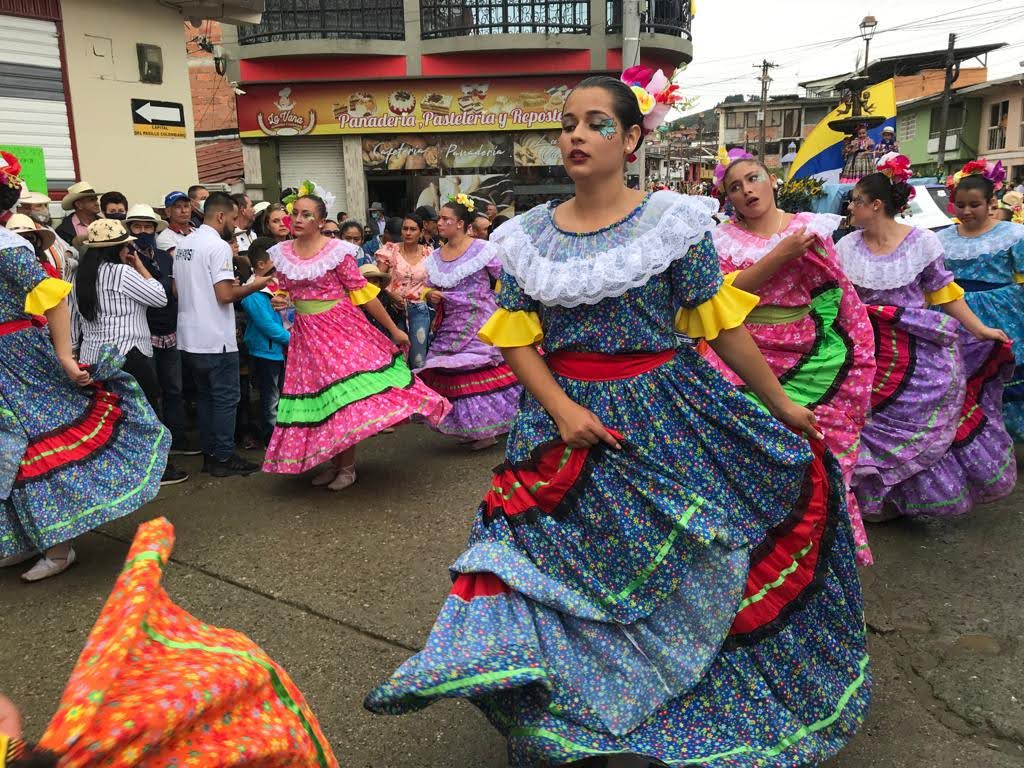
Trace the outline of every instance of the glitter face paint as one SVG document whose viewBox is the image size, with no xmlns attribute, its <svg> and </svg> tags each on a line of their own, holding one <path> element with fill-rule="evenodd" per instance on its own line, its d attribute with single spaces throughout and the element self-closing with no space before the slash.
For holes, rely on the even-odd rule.
<svg viewBox="0 0 1024 768">
<path fill-rule="evenodd" d="M 596 123 L 595 127 L 598 133 L 607 140 L 611 140 L 615 136 L 616 132 L 615 121 L 611 118 L 606 118 Z"/>
</svg>

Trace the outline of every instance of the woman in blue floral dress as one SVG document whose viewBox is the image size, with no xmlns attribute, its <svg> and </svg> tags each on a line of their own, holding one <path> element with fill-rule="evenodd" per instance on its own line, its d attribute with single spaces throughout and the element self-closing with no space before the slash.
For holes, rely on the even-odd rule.
<svg viewBox="0 0 1024 768">
<path fill-rule="evenodd" d="M 0 227 L 0 557 L 10 566 L 39 552 L 44 555 L 21 578 L 32 582 L 60 573 L 76 561 L 70 540 L 102 524 L 129 514 L 157 495 L 170 444 L 170 434 L 159 422 L 134 379 L 120 370 L 120 360 L 112 347 L 85 371 L 71 357 L 70 320 L 65 298 L 72 288 L 67 282 L 46 276 L 27 241 Z M 0 212 L 16 202 L 21 186 L 4 182 L 16 177 L 14 158 L 6 155 L 7 169 L 0 161 Z"/>
<path fill-rule="evenodd" d="M 953 192 L 953 204 L 960 223 L 937 233 L 945 254 L 945 264 L 965 292 L 964 298 L 973 311 L 986 325 L 1004 330 L 1011 340 L 1017 366 L 1003 393 L 1003 414 L 1006 427 L 1017 446 L 1018 463 L 1021 459 L 1024 440 L 1024 284 L 1024 225 L 992 219 L 989 214 L 995 195 L 995 184 L 986 174 L 984 161 L 972 161 L 964 169 L 977 171 L 963 175 Z"/>
<path fill-rule="evenodd" d="M 624 186 L 621 165 L 642 139 L 641 99 L 615 79 L 599 76 L 583 81 L 566 101 L 560 146 L 577 195 L 563 205 L 538 207 L 498 228 L 492 239 L 504 262 L 497 310 L 480 335 L 500 348 L 526 390 L 508 441 L 506 462 L 496 469 L 473 526 L 468 548 L 451 567 L 454 584 L 424 648 L 366 698 L 370 711 L 393 714 L 417 710 L 442 697 L 469 698 L 507 738 L 510 766 L 560 765 L 597 755 L 639 755 L 669 765 L 775 767 L 817 764 L 842 748 L 867 713 L 870 684 L 859 583 L 841 473 L 822 443 L 812 414 L 789 401 L 741 323 L 758 299 L 724 283 L 710 234 L 716 202 L 663 191 L 644 196 Z M 768 407 L 753 404 L 687 346 L 677 346 L 676 331 L 706 338 Z"/>
</svg>

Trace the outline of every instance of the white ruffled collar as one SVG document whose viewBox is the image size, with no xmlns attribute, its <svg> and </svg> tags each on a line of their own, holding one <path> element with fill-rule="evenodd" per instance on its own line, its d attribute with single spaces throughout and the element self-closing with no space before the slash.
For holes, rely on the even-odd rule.
<svg viewBox="0 0 1024 768">
<path fill-rule="evenodd" d="M 359 252 L 359 247 L 345 241 L 334 239 L 326 244 L 317 255 L 309 259 L 300 258 L 295 252 L 293 241 L 285 241 L 274 246 L 268 251 L 277 271 L 289 280 L 315 280 L 335 269 L 341 264 L 346 256 L 356 257 Z"/>
<path fill-rule="evenodd" d="M 924 269 L 943 256 L 943 249 L 938 237 L 928 230 L 913 228 L 891 254 L 879 255 L 872 253 L 864 241 L 862 230 L 854 231 L 835 244 L 842 269 L 855 286 L 873 290 L 887 290 L 901 288 L 915 281 Z"/>
<path fill-rule="evenodd" d="M 974 237 L 965 237 L 959 234 L 957 224 L 939 231 L 938 236 L 946 251 L 945 257 L 947 261 L 971 260 L 981 256 L 995 254 L 1010 249 L 1018 242 L 1024 239 L 1024 225 L 1004 221 L 998 223 L 992 230 L 980 236 Z"/>
<path fill-rule="evenodd" d="M 830 239 L 835 230 L 842 224 L 843 217 L 833 214 L 820 214 L 803 212 L 795 215 L 785 229 L 766 239 L 747 231 L 733 223 L 724 224 L 716 228 L 713 234 L 715 246 L 720 259 L 727 261 L 737 268 L 742 268 L 758 262 L 796 229 L 803 227 L 823 240 Z"/>
<path fill-rule="evenodd" d="M 453 287 L 466 278 L 482 269 L 497 256 L 496 250 L 487 241 L 475 239 L 460 257 L 448 263 L 441 258 L 440 249 L 434 250 L 426 260 L 426 269 L 429 281 L 434 286 L 445 289 Z"/>
<path fill-rule="evenodd" d="M 661 191 L 648 196 L 641 205 L 622 221 L 592 233 L 575 234 L 561 230 L 554 223 L 551 206 L 538 206 L 500 226 L 493 234 L 490 242 L 496 247 L 504 268 L 519 284 L 525 293 L 544 305 L 570 307 L 595 304 L 606 298 L 616 297 L 644 284 L 652 277 L 665 271 L 673 261 L 681 257 L 712 230 L 716 223 L 712 216 L 718 209 L 718 202 L 712 198 L 683 196 L 672 192 Z"/>
</svg>

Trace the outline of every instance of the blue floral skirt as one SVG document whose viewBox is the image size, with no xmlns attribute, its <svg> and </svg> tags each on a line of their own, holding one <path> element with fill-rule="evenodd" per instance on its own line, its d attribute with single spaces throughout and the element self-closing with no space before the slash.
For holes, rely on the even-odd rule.
<svg viewBox="0 0 1024 768">
<path fill-rule="evenodd" d="M 869 704 L 870 682 L 859 582 L 841 472 L 822 445 L 809 445 L 745 398 L 690 349 L 680 347 L 672 361 L 629 379 L 598 382 L 556 377 L 569 396 L 622 435 L 623 449 L 569 450 L 543 407 L 526 394 L 510 435 L 506 463 L 497 469 L 473 525 L 468 548 L 451 567 L 454 585 L 424 648 L 367 697 L 365 704 L 373 712 L 397 714 L 422 708 L 440 697 L 470 698 L 508 739 L 510 765 L 525 768 L 542 759 L 555 766 L 599 754 L 637 754 L 671 765 L 790 767 L 821 762 L 841 749 L 862 722 Z"/>
</svg>

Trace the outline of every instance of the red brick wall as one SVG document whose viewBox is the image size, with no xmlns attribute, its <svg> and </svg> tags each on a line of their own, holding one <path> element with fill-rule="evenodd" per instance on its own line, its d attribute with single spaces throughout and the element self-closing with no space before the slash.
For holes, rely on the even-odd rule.
<svg viewBox="0 0 1024 768">
<path fill-rule="evenodd" d="M 196 137 L 202 139 L 204 133 L 210 135 L 219 132 L 232 131 L 236 132 L 238 127 L 235 94 L 232 86 L 226 78 L 217 74 L 212 54 L 202 50 L 196 38 L 202 36 L 207 38 L 212 45 L 219 45 L 223 37 L 220 22 L 205 21 L 197 28 L 185 22 L 184 31 L 188 61 Z"/>
</svg>

